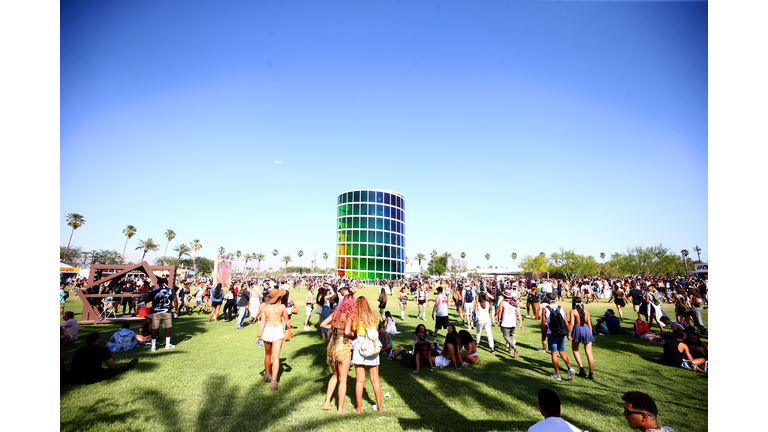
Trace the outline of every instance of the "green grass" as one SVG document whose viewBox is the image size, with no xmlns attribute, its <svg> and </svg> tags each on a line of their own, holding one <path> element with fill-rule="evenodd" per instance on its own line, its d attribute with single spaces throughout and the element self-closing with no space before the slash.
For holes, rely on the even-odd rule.
<svg viewBox="0 0 768 432">
<path fill-rule="evenodd" d="M 272 393 L 262 379 L 264 351 L 254 343 L 258 328 L 255 324 L 236 332 L 234 322 L 209 322 L 203 315 L 183 316 L 173 321 L 173 350 L 150 353 L 145 347 L 112 355 L 119 367 L 135 357 L 141 359 L 135 368 L 108 381 L 90 385 L 60 387 L 60 419 L 62 431 L 135 431 L 154 430 L 214 431 L 267 430 L 271 431 L 404 430 L 523 430 L 542 419 L 537 407 L 537 390 L 545 386 L 554 389 L 562 399 L 563 417 L 584 431 L 630 431 L 622 415 L 622 393 L 633 389 L 647 392 L 658 402 L 660 423 L 681 431 L 706 431 L 708 427 L 708 379 L 698 374 L 660 365 L 662 346 L 626 335 L 598 336 L 593 351 L 596 361 L 594 382 L 578 377 L 571 381 L 556 382 L 549 378 L 553 371 L 549 354 L 536 351 L 541 345 L 538 321 L 524 320 L 525 328 L 514 333 L 521 353 L 516 360 L 507 355 L 499 327 L 492 328 L 498 354 L 490 354 L 484 332 L 479 349 L 481 364 L 460 371 L 423 368 L 418 375 L 398 362 L 382 360 L 380 370 L 382 393 L 390 393 L 392 398 L 384 398 L 384 415 L 372 410 L 373 390 L 367 380 L 362 415 L 354 415 L 354 372 L 350 373 L 345 407 L 348 413 L 341 416 L 321 410 L 331 370 L 325 361 L 326 344 L 316 330 L 303 332 L 304 310 L 299 301 L 299 314 L 293 318 L 294 340 L 284 343 L 281 355 L 280 389 Z M 400 321 L 398 303 L 391 298 L 387 306 L 402 333 L 392 337 L 395 345 L 408 345 L 417 322 L 415 302 L 409 302 L 405 321 Z M 64 362 L 69 369 L 73 352 L 84 344 L 85 336 L 94 330 L 102 333 L 103 345 L 119 325 L 80 326 L 80 340 L 64 349 Z M 603 301 L 586 307 L 595 316 L 601 315 L 610 305 Z M 81 302 L 72 295 L 65 309 L 80 314 Z M 375 308 L 377 293 L 372 287 L 360 290 Z M 630 333 L 634 311 L 626 307 L 624 326 Z M 454 307 L 450 309 L 451 323 L 459 323 Z M 303 299 L 305 290 L 296 290 L 294 298 Z M 434 329 L 429 310 L 427 328 Z M 577 367 L 571 352 L 567 352 L 573 367 Z M 313 314 L 312 323 L 316 324 L 319 316 Z M 665 309 L 672 316 L 669 304 Z"/>
</svg>

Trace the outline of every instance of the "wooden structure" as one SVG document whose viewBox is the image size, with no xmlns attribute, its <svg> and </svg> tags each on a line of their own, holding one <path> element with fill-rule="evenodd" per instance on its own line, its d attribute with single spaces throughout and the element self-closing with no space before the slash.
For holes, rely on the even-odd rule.
<svg viewBox="0 0 768 432">
<path fill-rule="evenodd" d="M 154 287 L 158 287 L 158 281 L 154 271 L 169 271 L 168 282 L 168 287 L 174 290 L 176 268 L 172 266 L 151 266 L 145 261 L 139 264 L 119 265 L 92 265 L 87 283 L 84 287 L 74 292 L 83 303 L 83 309 L 80 324 L 100 324 L 130 322 L 141 322 L 144 318 L 128 316 L 117 317 L 116 313 L 110 316 L 99 311 L 94 305 L 100 303 L 105 297 L 120 298 L 129 297 L 140 298 L 147 295 L 142 293 L 100 294 L 102 285 L 108 282 L 118 283 L 130 273 L 140 273 L 146 276 Z"/>
</svg>

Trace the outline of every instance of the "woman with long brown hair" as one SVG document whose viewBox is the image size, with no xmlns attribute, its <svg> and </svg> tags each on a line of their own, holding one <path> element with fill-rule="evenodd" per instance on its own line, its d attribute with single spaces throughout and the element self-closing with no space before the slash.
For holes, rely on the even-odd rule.
<svg viewBox="0 0 768 432">
<path fill-rule="evenodd" d="M 367 336 L 367 332 L 377 329 L 378 321 L 378 316 L 371 308 L 368 301 L 365 297 L 359 297 L 356 302 L 356 314 L 352 329 L 357 333 L 357 338 L 352 355 L 352 362 L 355 366 L 356 380 L 355 392 L 356 396 L 356 405 L 355 412 L 360 414 L 362 406 L 362 397 L 366 373 L 367 368 L 369 378 L 373 387 L 377 405 L 378 412 L 383 413 L 381 390 L 378 373 L 379 363 L 379 352 L 366 357 L 360 352 L 359 346 Z M 376 336 L 378 339 L 378 330 Z"/>
<path fill-rule="evenodd" d="M 327 363 L 332 366 L 333 373 L 329 381 L 326 395 L 326 399 L 323 409 L 328 410 L 333 409 L 330 403 L 333 392 L 338 382 L 338 409 L 337 414 L 343 414 L 345 411 L 343 407 L 344 401 L 346 395 L 347 379 L 351 361 L 351 338 L 355 335 L 352 326 L 356 317 L 356 306 L 354 294 L 350 293 L 344 297 L 341 303 L 332 314 L 327 317 L 320 325 L 321 328 L 329 330 L 331 334 L 329 343 L 327 347 Z"/>
<path fill-rule="evenodd" d="M 387 294 L 385 288 L 381 288 L 379 298 L 378 296 L 379 306 L 379 313 L 383 321 L 387 320 L 386 319 L 384 312 L 386 307 L 387 301 Z"/>
</svg>

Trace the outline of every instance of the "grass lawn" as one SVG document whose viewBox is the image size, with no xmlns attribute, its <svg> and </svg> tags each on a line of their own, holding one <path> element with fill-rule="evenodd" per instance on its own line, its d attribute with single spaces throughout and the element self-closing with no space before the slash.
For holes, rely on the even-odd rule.
<svg viewBox="0 0 768 432">
<path fill-rule="evenodd" d="M 448 369 L 431 371 L 427 366 L 418 375 L 398 362 L 381 359 L 380 373 L 382 392 L 392 396 L 383 399 L 384 415 L 370 408 L 375 402 L 369 380 L 363 398 L 363 415 L 354 414 L 354 372 L 350 372 L 344 415 L 321 410 L 331 370 L 325 361 L 326 344 L 317 330 L 303 331 L 305 289 L 293 293 L 299 307 L 299 315 L 293 317 L 294 340 L 284 343 L 281 354 L 280 389 L 273 393 L 263 381 L 264 350 L 254 343 L 259 327 L 251 324 L 241 331 L 235 330 L 235 322 L 210 322 L 204 315 L 183 316 L 173 321 L 172 341 L 177 348 L 150 353 L 145 347 L 112 355 L 118 367 L 135 357 L 141 359 L 135 368 L 108 381 L 90 385 L 60 387 L 60 431 L 100 430 L 121 431 L 165 430 L 192 431 L 238 431 L 242 430 L 301 431 L 439 430 L 448 431 L 524 430 L 542 419 L 537 407 L 537 390 L 547 386 L 559 393 L 563 408 L 562 417 L 584 431 L 631 431 L 622 415 L 623 403 L 620 398 L 624 391 L 637 390 L 650 394 L 658 404 L 660 424 L 682 431 L 706 431 L 708 427 L 708 379 L 700 374 L 660 365 L 662 345 L 631 337 L 634 311 L 624 307 L 626 335 L 598 336 L 593 346 L 595 361 L 595 381 L 579 378 L 557 382 L 548 377 L 554 372 L 549 354 L 536 351 L 540 344 L 539 321 L 524 320 L 524 329 L 514 333 L 520 350 L 517 360 L 507 354 L 499 326 L 492 327 L 497 353 L 491 355 L 484 332 L 478 350 L 481 364 L 458 371 Z M 394 346 L 412 344 L 412 333 L 418 323 L 415 302 L 409 302 L 405 321 L 401 320 L 397 302 L 393 296 L 387 305 L 402 333 L 393 337 Z M 102 347 L 119 325 L 80 326 L 79 341 L 64 349 L 64 363 L 69 370 L 74 351 L 84 345 L 85 335 L 96 330 L 102 334 Z M 614 305 L 602 301 L 585 306 L 595 317 Z M 65 308 L 79 315 L 82 307 L 79 299 L 71 295 Z M 359 290 L 376 307 L 377 292 L 373 287 Z M 451 323 L 461 323 L 454 307 L 450 309 Z M 435 329 L 428 309 L 427 329 Z M 568 344 L 571 365 L 579 371 Z M 664 309 L 673 317 L 673 308 L 667 304 Z M 570 311 L 570 301 L 559 303 Z M 312 315 L 312 323 L 316 326 L 319 315 Z M 437 340 L 443 345 L 445 330 Z M 561 375 L 565 378 L 565 368 L 561 360 Z M 158 344 L 164 343 L 162 327 Z M 702 315 L 708 324 L 707 308 Z M 586 368 L 586 355 L 580 353 Z"/>
</svg>

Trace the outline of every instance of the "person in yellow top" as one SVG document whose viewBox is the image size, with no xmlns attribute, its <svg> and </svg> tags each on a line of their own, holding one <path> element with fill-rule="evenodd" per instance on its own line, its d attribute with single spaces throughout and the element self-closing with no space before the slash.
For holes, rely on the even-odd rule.
<svg viewBox="0 0 768 432">
<path fill-rule="evenodd" d="M 265 367 L 264 382 L 270 382 L 270 390 L 274 391 L 278 389 L 278 380 L 280 352 L 289 320 L 286 308 L 280 301 L 282 297 L 286 294 L 285 290 L 272 289 L 269 294 L 268 301 L 262 304 L 259 311 L 260 324 L 259 322 L 259 332 L 256 342 L 260 344 L 262 337 L 266 352 L 264 361 Z M 290 326 L 287 331 L 291 331 Z"/>
<path fill-rule="evenodd" d="M 367 369 L 369 378 L 373 387 L 379 413 L 383 413 L 383 409 L 381 395 L 381 390 L 378 373 L 379 359 L 379 352 L 365 358 L 358 347 L 366 337 L 366 328 L 377 328 L 378 324 L 378 315 L 372 310 L 368 301 L 365 297 L 359 297 L 356 302 L 356 313 L 355 320 L 352 327 L 357 333 L 357 340 L 354 345 L 352 356 L 352 362 L 355 366 L 356 380 L 355 392 L 357 405 L 355 411 L 356 413 L 361 414 L 362 400 L 365 378 Z"/>
</svg>

